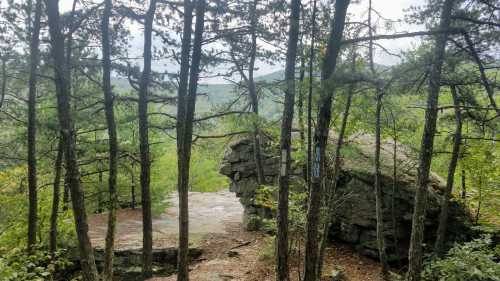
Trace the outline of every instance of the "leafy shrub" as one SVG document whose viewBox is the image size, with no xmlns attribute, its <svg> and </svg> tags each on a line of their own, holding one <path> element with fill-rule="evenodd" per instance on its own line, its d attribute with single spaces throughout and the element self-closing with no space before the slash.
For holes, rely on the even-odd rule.
<svg viewBox="0 0 500 281">
<path fill-rule="evenodd" d="M 22 185 L 17 186 L 17 179 L 24 178 L 25 166 L 8 169 L 0 172 L 0 254 L 3 252 L 1 248 L 9 249 L 27 245 L 28 211 L 28 202 L 25 189 L 21 191 Z M 38 241 L 45 243 L 49 240 L 50 220 L 52 209 L 52 188 L 40 188 L 38 191 L 38 231 L 37 235 Z M 60 201 L 58 220 L 58 246 L 63 247 L 73 246 L 75 240 L 75 230 L 73 216 L 71 208 L 67 210 L 63 211 L 62 204 Z M 40 181 L 46 180 L 44 177 L 40 177 Z"/>
<path fill-rule="evenodd" d="M 294 235 L 300 236 L 304 236 L 305 232 L 306 222 L 306 217 L 307 211 L 306 207 L 308 196 L 307 192 L 290 192 L 289 215 L 289 231 Z"/>
<path fill-rule="evenodd" d="M 427 263 L 422 274 L 423 280 L 436 281 L 436 280 L 445 281 L 500 281 L 500 267 L 499 258 L 500 250 L 499 246 L 493 247 L 490 236 L 482 236 L 484 237 L 462 244 L 458 244 L 453 247 L 443 259 L 436 258 Z"/>
<path fill-rule="evenodd" d="M 259 260 L 264 261 L 271 263 L 275 261 L 276 240 L 275 236 L 266 236 L 264 239 L 264 246 L 260 252 L 259 253 Z"/>
<path fill-rule="evenodd" d="M 274 186 L 262 185 L 256 190 L 255 201 L 254 199 L 254 204 L 267 208 L 274 212 L 278 211 L 277 210 L 277 202 L 276 198 L 278 187 Z"/>
<path fill-rule="evenodd" d="M 50 254 L 46 251 L 39 249 L 32 255 L 28 255 L 24 249 L 18 248 L 14 248 L 7 252 L 3 252 L 0 248 L 1 255 L 0 256 L 0 280 L 5 281 L 32 281 L 51 280 L 57 269 L 58 270 L 62 270 L 71 265 L 71 262 L 64 258 L 65 251 L 57 252 L 54 259 L 51 258 Z"/>
</svg>

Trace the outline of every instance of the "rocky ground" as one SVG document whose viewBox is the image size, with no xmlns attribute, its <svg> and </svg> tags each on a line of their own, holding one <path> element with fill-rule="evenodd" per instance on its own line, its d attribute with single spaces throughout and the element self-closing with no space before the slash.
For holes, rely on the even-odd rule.
<svg viewBox="0 0 500 281">
<path fill-rule="evenodd" d="M 245 281 L 260 281 L 275 280 L 273 275 L 272 238 L 260 232 L 250 232 L 243 229 L 242 224 L 243 208 L 234 194 L 227 191 L 212 193 L 190 193 L 190 227 L 192 246 L 202 251 L 201 256 L 195 258 L 191 266 L 191 280 L 198 281 L 238 280 Z M 331 247 L 327 252 L 327 263 L 325 272 L 330 272 L 334 267 L 339 268 L 345 273 L 346 280 L 359 281 L 375 281 L 382 280 L 378 274 L 380 270 L 377 262 L 358 254 L 352 249 L 344 245 L 339 244 Z M 142 225 L 140 208 L 136 210 L 122 210 L 118 212 L 117 237 L 117 251 L 141 249 L 142 240 Z M 175 247 L 178 233 L 177 218 L 178 218 L 177 197 L 173 196 L 169 199 L 170 204 L 166 211 L 153 219 L 154 237 L 154 248 L 159 249 Z M 106 229 L 106 214 L 90 216 L 90 233 L 93 244 L 98 248 L 103 248 Z M 298 280 L 298 268 L 303 267 L 296 262 L 301 259 L 294 259 L 291 268 L 292 280 Z M 166 281 L 175 280 L 175 274 L 167 277 L 156 277 L 149 281 Z"/>
<path fill-rule="evenodd" d="M 203 255 L 191 266 L 190 275 L 190 280 L 201 281 L 275 281 L 273 257 L 270 255 L 272 246 L 270 238 L 259 232 L 250 232 L 243 230 L 241 224 L 232 226 L 228 234 L 207 235 L 201 244 L 204 251 Z M 346 281 L 382 281 L 379 264 L 373 260 L 359 255 L 352 249 L 344 245 L 332 245 L 327 251 L 325 274 L 335 269 L 340 269 Z M 290 268 L 291 280 L 300 280 L 298 270 L 302 268 L 302 264 L 297 264 L 299 259 L 294 258 Z M 168 277 L 157 277 L 148 281 L 176 281 L 176 274 Z M 333 280 L 325 276 L 323 281 Z"/>
<path fill-rule="evenodd" d="M 207 234 L 223 234 L 227 233 L 226 228 L 228 224 L 240 223 L 242 215 L 243 209 L 241 205 L 233 194 L 227 191 L 220 191 L 211 193 L 189 192 L 189 208 L 191 243 L 194 245 L 203 237 Z M 153 218 L 153 248 L 163 248 L 177 245 L 178 227 L 178 200 L 177 193 L 174 193 L 168 200 L 168 208 L 161 214 Z M 124 249 L 138 249 L 142 247 L 142 215 L 140 209 L 123 209 L 117 212 L 117 218 L 116 241 L 115 248 L 119 250 Z M 89 234 L 95 248 L 104 248 L 107 225 L 107 214 L 98 214 L 90 217 L 89 222 L 90 227 Z"/>
</svg>

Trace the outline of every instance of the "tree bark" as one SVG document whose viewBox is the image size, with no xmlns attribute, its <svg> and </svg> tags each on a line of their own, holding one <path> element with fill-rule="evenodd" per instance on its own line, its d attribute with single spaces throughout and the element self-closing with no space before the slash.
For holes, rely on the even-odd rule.
<svg viewBox="0 0 500 281">
<path fill-rule="evenodd" d="M 310 191 L 311 183 L 312 152 L 312 105 L 313 83 L 313 73 L 314 59 L 315 55 L 314 54 L 316 31 L 316 21 L 317 5 L 317 1 L 313 0 L 313 8 L 311 22 L 312 20 L 311 35 L 311 43 L 309 57 L 309 86 L 308 90 L 307 125 L 307 172 L 306 179 L 309 192 Z"/>
<path fill-rule="evenodd" d="M 67 71 L 66 78 L 68 82 L 68 95 L 71 96 L 72 90 L 72 67 L 71 63 L 72 55 L 72 51 L 73 31 L 71 31 L 67 36 L 65 60 L 66 67 Z M 65 172 L 64 181 L 63 207 L 64 211 L 68 210 L 68 208 L 70 197 L 69 177 L 70 177 L 69 173 Z M 74 18 L 76 7 L 78 0 L 73 0 L 71 13 L 70 14 L 69 26 L 69 30 L 73 30 Z M 74 135 L 73 138 L 77 138 Z"/>
<path fill-rule="evenodd" d="M 483 199 L 483 192 L 482 187 L 483 189 L 482 182 L 483 176 L 482 174 L 478 176 L 478 186 L 479 196 L 478 203 L 475 216 L 474 224 L 477 225 L 479 221 L 481 208 L 482 203 Z"/>
<path fill-rule="evenodd" d="M 36 0 L 33 27 L 31 31 L 30 50 L 30 67 L 29 82 L 28 105 L 28 126 L 27 131 L 28 139 L 27 143 L 28 175 L 29 204 L 28 227 L 28 252 L 32 254 L 34 253 L 34 247 L 36 243 L 36 238 L 38 218 L 37 211 L 38 207 L 37 196 L 37 170 L 36 147 L 36 99 L 37 91 L 36 87 L 37 81 L 37 73 L 39 61 L 39 38 L 41 21 L 42 5 L 41 0 Z"/>
<path fill-rule="evenodd" d="M 410 241 L 409 256 L 409 266 L 407 276 L 408 281 L 419 281 L 422 267 L 422 257 L 423 251 L 422 247 L 424 230 L 424 223 L 426 214 L 427 196 L 427 185 L 429 181 L 430 166 L 432 160 L 434 136 L 435 136 L 441 75 L 441 71 L 444 59 L 447 38 L 447 34 L 444 33 L 437 36 L 435 45 L 433 61 L 429 76 L 429 86 L 425 116 L 424 132 L 422 137 L 419 161 L 419 166 L 417 178 L 417 188 L 415 198 L 415 203 L 412 221 L 412 229 Z M 443 31 L 449 28 L 450 24 L 451 13 L 454 1 L 452 0 L 444 0 L 439 27 Z"/>
<path fill-rule="evenodd" d="M 466 198 L 466 173 L 464 168 L 462 168 L 461 171 L 461 198 L 465 200 Z"/>
<path fill-rule="evenodd" d="M 297 47 L 300 25 L 300 11 L 301 5 L 300 0 L 292 0 L 291 5 L 290 23 L 289 30 L 288 46 L 286 58 L 285 75 L 285 81 L 286 85 L 284 107 L 282 121 L 280 142 L 281 160 L 280 175 L 278 179 L 279 183 L 277 226 L 277 252 L 276 275 L 277 281 L 289 281 L 288 252 L 288 214 L 289 192 L 289 180 L 291 165 L 291 135 L 294 111 L 295 93 L 295 65 L 297 53 Z"/>
<path fill-rule="evenodd" d="M 453 141 L 453 147 L 450 162 L 448 169 L 447 181 L 443 196 L 443 199 L 441 203 L 441 209 L 434 250 L 437 255 L 441 255 L 443 252 L 443 248 L 445 240 L 448 220 L 449 202 L 451 198 L 452 194 L 453 187 L 456 168 L 458 162 L 460 151 L 461 139 L 462 121 L 461 112 L 456 86 L 450 86 L 451 93 L 452 95 L 455 108 L 455 133 Z"/>
<path fill-rule="evenodd" d="M 343 114 L 341 126 L 335 148 L 333 172 L 332 176 L 333 182 L 331 187 L 328 191 L 328 198 L 325 199 L 327 212 L 325 215 L 324 225 L 322 227 L 322 233 L 320 239 L 319 253 L 317 275 L 318 280 L 320 280 L 323 267 L 323 261 L 326 248 L 329 230 L 331 226 L 331 219 L 334 215 L 334 210 L 335 206 L 333 205 L 336 192 L 337 183 L 341 166 L 341 150 L 344 143 L 344 138 L 351 106 L 352 100 L 356 86 L 355 84 L 351 84 L 348 89 L 346 103 Z M 352 74 L 355 72 L 356 62 L 356 54 L 353 47 L 351 70 Z"/>
<path fill-rule="evenodd" d="M 329 37 L 325 56 L 323 61 L 321 77 L 322 83 L 322 90 L 320 100 L 317 125 L 314 136 L 315 155 L 311 172 L 311 186 L 309 194 L 309 199 L 307 215 L 305 257 L 304 281 L 315 281 L 317 272 L 318 262 L 318 232 L 321 198 L 321 193 L 322 179 L 324 175 L 325 153 L 329 132 L 329 127 L 331 119 L 331 108 L 333 97 L 333 91 L 327 87 L 328 81 L 336 69 L 337 58 L 340 52 L 342 36 L 345 24 L 346 13 L 350 0 L 337 0 L 335 3 L 335 12 Z"/>
<path fill-rule="evenodd" d="M 132 162 L 132 166 L 130 175 L 131 177 L 131 208 L 134 209 L 136 208 L 136 190 L 135 192 L 136 187 L 135 170 L 135 162 Z"/>
<path fill-rule="evenodd" d="M 177 134 L 177 145 L 178 155 L 182 155 L 182 145 L 183 127 L 186 109 L 186 101 L 189 79 L 189 67 L 191 47 L 192 22 L 193 14 L 192 16 L 193 9 L 193 5 L 190 0 L 184 0 L 184 17 L 183 32 L 181 50 L 181 61 L 179 77 L 177 116 L 176 126 Z M 181 160 L 178 156 L 178 166 L 181 166 Z M 180 182 L 178 182 L 178 186 L 180 186 Z"/>
<path fill-rule="evenodd" d="M 105 112 L 109 139 L 108 143 L 109 147 L 109 168 L 108 189 L 109 187 L 108 224 L 105 246 L 105 256 L 103 272 L 103 280 L 113 281 L 113 264 L 114 248 L 116 221 L 117 195 L 116 185 L 117 177 L 117 167 L 118 147 L 117 132 L 114 114 L 114 98 L 111 85 L 111 49 L 112 45 L 109 34 L 109 24 L 112 8 L 112 0 L 105 0 L 105 5 L 103 15 L 101 28 L 102 38 L 102 44 L 103 90 L 105 106 Z"/>
<path fill-rule="evenodd" d="M 178 280 L 188 280 L 188 246 L 189 242 L 188 237 L 189 232 L 188 217 L 188 184 L 186 181 L 185 169 L 186 165 L 185 160 L 185 151 L 184 128 L 186 120 L 187 100 L 188 96 L 189 76 L 190 71 L 189 66 L 191 49 L 192 19 L 193 5 L 190 0 L 184 0 L 184 21 L 181 54 L 181 61 L 178 94 L 177 117 L 177 144 L 178 166 L 178 178 L 179 210 L 179 244 L 178 267 Z"/>
<path fill-rule="evenodd" d="M 196 17 L 196 21 L 194 34 L 193 49 L 189 79 L 189 83 L 188 94 L 185 101 L 185 114 L 182 120 L 182 132 L 179 158 L 178 173 L 179 180 L 178 184 L 179 200 L 179 242 L 178 269 L 177 281 L 189 281 L 189 276 L 188 270 L 189 268 L 189 259 L 188 255 L 189 249 L 189 219 L 188 212 L 189 208 L 188 203 L 189 174 L 192 140 L 193 122 L 195 110 L 197 91 L 197 86 L 199 77 L 200 63 L 202 52 L 201 48 L 204 30 L 205 0 L 197 0 L 195 9 Z"/>
<path fill-rule="evenodd" d="M 1 57 L 2 63 L 2 82 L 0 88 L 0 109 L 2 108 L 5 100 L 6 91 L 7 83 L 7 68 L 6 70 L 7 62 L 7 58 L 5 57 Z"/>
<path fill-rule="evenodd" d="M 382 102 L 383 94 L 380 89 L 378 89 L 376 95 L 375 138 L 374 172 L 375 176 L 374 181 L 374 187 L 376 203 L 376 218 L 377 222 L 376 225 L 377 241 L 377 245 L 379 253 L 379 257 L 381 264 L 382 275 L 387 279 L 388 273 L 389 268 L 388 267 L 386 251 L 385 244 L 384 229 L 383 202 L 383 195 L 381 186 L 380 181 L 380 157 L 381 135 L 381 118 Z"/>
<path fill-rule="evenodd" d="M 398 249 L 399 249 L 398 234 L 398 228 L 396 216 L 396 207 L 395 196 L 397 187 L 398 177 L 397 168 L 398 170 L 397 161 L 397 149 L 398 141 L 396 120 L 392 110 L 390 110 L 391 117 L 392 121 L 393 141 L 393 156 L 392 154 L 393 162 L 393 177 L 392 181 L 391 204 L 391 218 L 393 229 L 392 228 L 393 234 L 393 240 L 395 251 L 396 259 L 398 260 L 398 264 L 400 267 L 400 261 Z"/>
<path fill-rule="evenodd" d="M 60 186 L 64 148 L 62 137 L 60 135 L 58 146 L 56 158 L 54 166 L 54 174 L 53 193 L 53 197 L 51 215 L 50 220 L 49 247 L 49 251 L 53 260 L 55 257 L 55 253 L 57 249 L 58 223 L 57 225 L 59 207 L 60 195 Z"/>
<path fill-rule="evenodd" d="M 103 211 L 103 173 L 102 160 L 99 160 L 98 163 L 98 182 L 97 201 L 97 213 L 102 213 Z M 96 133 L 95 140 L 95 147 L 97 147 L 97 135 Z M 95 152 L 96 154 L 96 158 L 97 156 L 97 148 Z"/>
<path fill-rule="evenodd" d="M 374 183 L 376 218 L 376 223 L 377 245 L 379 253 L 379 257 L 381 264 L 381 268 L 384 279 L 388 279 L 388 268 L 384 234 L 383 198 L 382 190 L 380 184 L 380 157 L 381 135 L 381 114 L 383 98 L 383 91 L 377 85 L 376 90 L 375 134 L 374 168 Z M 369 60 L 370 70 L 373 75 L 376 75 L 376 71 L 374 66 L 373 51 L 373 39 L 369 39 Z M 369 38 L 373 38 L 372 15 L 372 1 L 369 0 L 368 21 Z"/>
<path fill-rule="evenodd" d="M 73 0 L 72 7 L 72 11 L 71 9 L 69 20 L 69 24 L 68 29 L 70 30 L 67 35 L 66 33 L 67 38 L 66 43 L 66 60 L 67 76 L 69 92 L 70 96 L 72 93 L 72 63 L 71 65 L 72 60 L 73 42 L 73 36 L 74 28 L 73 30 L 74 21 L 74 17 L 78 0 Z"/>
<path fill-rule="evenodd" d="M 149 88 L 151 76 L 152 42 L 152 35 L 153 23 L 156 7 L 156 0 L 151 0 L 145 17 L 144 28 L 144 49 L 143 57 L 144 63 L 142 75 L 139 88 L 139 101 L 138 105 L 139 123 L 139 135 L 140 165 L 141 171 L 140 175 L 141 195 L 141 199 L 143 222 L 143 259 L 142 272 L 145 279 L 152 276 L 152 219 L 150 185 L 150 170 L 151 164 L 149 146 L 149 137 L 148 104 Z"/>
<path fill-rule="evenodd" d="M 48 18 L 48 22 L 52 48 L 51 50 L 54 63 L 58 115 L 64 143 L 65 147 L 66 170 L 68 174 L 68 184 L 71 191 L 71 197 L 78 241 L 78 245 L 80 254 L 80 261 L 82 269 L 83 280 L 88 281 L 98 281 L 98 276 L 94 258 L 93 250 L 88 233 L 87 215 L 85 209 L 84 194 L 80 184 L 80 175 L 77 161 L 75 136 L 72 130 L 73 126 L 73 122 L 71 114 L 69 88 L 69 83 L 66 76 L 67 71 L 64 56 L 64 38 L 61 29 L 58 0 L 46 0 L 46 6 Z"/>
<path fill-rule="evenodd" d="M 259 114 L 259 108 L 257 92 L 254 76 L 255 62 L 256 58 L 257 42 L 257 36 L 256 32 L 257 22 L 257 8 L 258 0 L 254 0 L 252 5 L 250 9 L 250 17 L 251 21 L 250 24 L 251 40 L 250 59 L 248 73 L 248 91 L 251 103 L 252 110 L 254 114 L 253 119 L 254 117 L 253 123 L 254 129 L 252 137 L 253 137 L 253 142 L 254 160 L 256 164 L 257 178 L 259 184 L 265 184 L 265 179 L 262 162 L 261 151 L 260 137 Z"/>
<path fill-rule="evenodd" d="M 62 206 L 63 211 L 67 211 L 70 199 L 69 180 L 69 175 L 65 169 L 64 173 L 63 190 L 63 208 Z M 64 161 L 63 164 L 65 167 Z"/>
<path fill-rule="evenodd" d="M 300 145 L 301 151 L 306 151 L 306 136 L 305 132 L 304 113 L 304 95 L 303 84 L 305 76 L 305 65 L 306 57 L 304 51 L 304 45 L 301 39 L 300 50 L 301 54 L 300 55 L 300 65 L 298 95 L 297 105 L 298 113 L 298 122 L 300 138 Z M 307 180 L 307 161 L 303 165 L 302 170 L 304 179 Z"/>
</svg>

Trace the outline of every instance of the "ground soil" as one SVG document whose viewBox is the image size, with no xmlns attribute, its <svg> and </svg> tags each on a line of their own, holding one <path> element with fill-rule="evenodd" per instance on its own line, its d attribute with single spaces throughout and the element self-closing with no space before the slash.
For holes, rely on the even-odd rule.
<svg viewBox="0 0 500 281">
<path fill-rule="evenodd" d="M 249 232 L 242 229 L 241 224 L 235 224 L 227 227 L 228 234 L 214 234 L 205 236 L 199 245 L 203 248 L 204 253 L 198 260 L 193 262 L 190 269 L 190 280 L 199 281 L 224 281 L 228 280 L 247 281 L 275 281 L 274 268 L 274 263 L 272 255 L 272 238 L 260 232 Z M 327 250 L 325 270 L 326 275 L 336 268 L 340 268 L 348 281 L 382 281 L 379 264 L 375 261 L 359 255 L 348 246 L 340 244 L 333 244 Z M 299 258 L 295 257 L 291 265 L 291 280 L 300 280 L 298 270 L 303 268 L 298 263 Z M 175 281 L 177 276 L 173 275 L 168 277 L 155 277 L 148 281 Z M 329 280 L 325 275 L 323 280 Z"/>
<path fill-rule="evenodd" d="M 190 228 L 192 245 L 203 250 L 202 256 L 192 262 L 190 269 L 190 280 L 197 281 L 274 281 L 273 237 L 260 232 L 249 232 L 244 230 L 242 226 L 242 216 L 243 210 L 235 195 L 226 191 L 212 193 L 190 193 Z M 328 274 L 335 268 L 341 269 L 347 281 L 382 281 L 379 264 L 375 261 L 359 255 L 347 245 L 339 244 L 334 244 L 327 248 L 324 273 Z M 117 218 L 117 249 L 140 248 L 142 239 L 142 219 L 140 210 L 119 210 Z M 171 197 L 168 209 L 162 214 L 153 219 L 154 236 L 154 247 L 175 246 L 178 234 L 176 197 Z M 106 214 L 91 216 L 89 220 L 91 238 L 93 243 L 97 247 L 103 247 L 106 230 Z M 302 267 L 303 256 L 299 257 L 296 251 L 290 266 L 291 280 L 300 280 L 299 271 Z M 165 277 L 155 277 L 148 281 L 176 281 L 176 275 Z"/>
</svg>

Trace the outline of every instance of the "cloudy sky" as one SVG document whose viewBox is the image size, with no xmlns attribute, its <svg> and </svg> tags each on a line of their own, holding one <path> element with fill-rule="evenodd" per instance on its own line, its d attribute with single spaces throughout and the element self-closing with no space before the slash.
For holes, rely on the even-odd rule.
<svg viewBox="0 0 500 281">
<path fill-rule="evenodd" d="M 393 20 L 402 20 L 404 14 L 404 10 L 412 6 L 416 6 L 424 4 L 426 0 L 372 0 L 373 7 L 377 11 L 385 18 Z M 419 38 L 405 38 L 394 40 L 382 40 L 377 42 L 391 52 L 396 54 L 409 49 L 418 43 Z M 136 24 L 128 26 L 132 31 L 133 37 L 130 42 L 130 55 L 140 57 L 142 53 L 143 40 L 142 39 L 142 30 L 140 26 Z M 362 0 L 355 4 L 351 4 L 348 11 L 353 20 L 366 20 L 367 14 L 368 0 Z M 409 25 L 402 22 L 397 22 L 393 24 L 394 31 L 377 30 L 379 34 L 423 30 L 422 26 Z M 389 55 L 380 50 L 375 50 L 375 62 L 379 64 L 388 65 L 396 64 L 399 60 L 397 57 Z M 279 64 L 275 65 L 270 65 L 262 63 L 257 63 L 258 70 L 257 75 L 264 75 L 282 69 L 283 65 Z M 178 66 L 171 62 L 161 61 L 153 62 L 153 68 L 160 71 L 166 69 L 170 72 L 176 71 Z M 63 12 L 71 10 L 71 5 L 73 1 L 67 0 L 61 0 L 60 3 L 61 12 Z M 220 78 L 212 78 L 208 79 L 204 79 L 204 83 L 220 83 L 225 82 Z M 376 15 L 372 16 L 376 19 Z M 328 1 L 326 0 L 318 0 L 321 1 Z"/>
</svg>

